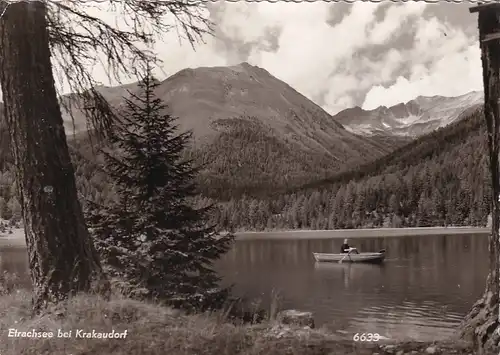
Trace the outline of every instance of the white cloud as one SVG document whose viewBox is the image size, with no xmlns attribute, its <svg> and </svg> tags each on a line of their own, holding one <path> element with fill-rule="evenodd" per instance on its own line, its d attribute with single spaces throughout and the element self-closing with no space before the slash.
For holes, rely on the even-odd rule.
<svg viewBox="0 0 500 355">
<path fill-rule="evenodd" d="M 452 28 L 440 22 L 435 17 L 428 20 L 421 19 L 418 23 L 415 45 L 412 49 L 405 52 L 403 56 L 408 63 L 410 74 L 405 77 L 398 77 L 393 84 L 387 87 L 380 85 L 375 86 L 367 93 L 362 107 L 366 109 L 372 109 L 382 105 L 391 106 L 401 102 L 407 102 L 418 96 L 431 96 L 435 95 L 452 96 L 458 96 L 476 90 L 482 90 L 482 78 L 479 46 L 474 38 L 468 38 L 463 31 Z"/>
<path fill-rule="evenodd" d="M 267 9 L 272 8 L 275 14 L 281 17 L 279 24 L 282 30 L 279 40 L 279 49 L 275 52 L 254 51 L 250 57 L 250 62 L 265 68 L 278 77 L 293 86 L 311 99 L 323 98 L 324 102 L 323 107 L 333 114 L 353 104 L 352 92 L 360 88 L 360 84 L 365 89 L 384 80 L 390 80 L 393 69 L 390 64 L 397 65 L 402 59 L 398 52 L 390 51 L 386 60 L 371 66 L 372 72 L 363 76 L 363 80 L 359 78 L 358 72 L 368 69 L 363 59 L 358 60 L 352 59 L 358 51 L 372 45 L 374 35 L 378 44 L 386 43 L 393 36 L 397 34 L 400 28 L 411 15 L 415 18 L 425 10 L 426 4 L 418 3 L 390 8 L 385 20 L 377 25 L 375 15 L 380 3 L 363 3 L 359 2 L 352 5 L 351 11 L 336 25 L 332 27 L 326 23 L 329 9 L 334 5 L 319 3 L 299 5 L 291 3 L 275 4 L 259 4 L 258 10 L 269 16 Z M 272 23 L 273 17 L 266 16 L 261 18 L 253 18 L 256 23 Z M 362 81 L 367 77 L 372 77 L 376 82 Z M 345 64 L 342 71 L 337 71 L 341 63 Z M 248 26 L 254 26 L 252 21 Z"/>
<path fill-rule="evenodd" d="M 395 21 L 395 19 L 405 19 L 410 16 L 416 16 L 421 15 L 426 8 L 426 4 L 421 2 L 413 2 L 403 5 L 390 7 L 386 13 L 383 21 L 376 24 L 370 32 L 370 43 L 373 45 L 386 43 L 393 36 L 397 33 L 406 22 L 401 21 Z"/>
<path fill-rule="evenodd" d="M 214 38 L 206 37 L 205 44 L 201 43 L 193 48 L 186 39 L 181 40 L 177 31 L 173 30 L 156 38 L 156 44 L 153 49 L 164 62 L 162 69 L 156 72 L 159 77 L 163 77 L 163 71 L 168 76 L 173 74 L 187 67 L 212 66 L 226 65 L 227 61 L 225 57 L 220 55 L 214 48 Z M 90 5 L 83 3 L 87 7 L 86 12 L 98 18 L 113 26 L 123 29 L 130 30 L 128 23 L 131 23 L 130 18 L 124 17 L 117 11 L 113 11 L 107 3 L 102 2 L 97 5 Z M 97 65 L 90 68 L 94 78 L 105 85 L 116 85 L 120 83 L 114 79 L 108 80 L 104 67 Z M 125 82 L 130 82 L 136 79 L 122 76 L 121 81 Z M 59 83 L 59 87 L 62 87 L 63 93 L 68 91 L 67 85 Z M 164 19 L 166 23 L 174 23 L 173 17 Z M 208 17 L 208 11 L 204 12 Z"/>
<path fill-rule="evenodd" d="M 334 27 L 327 23 L 331 11 L 341 10 L 338 5 L 324 2 L 306 3 L 222 3 L 212 4 L 217 37 L 206 37 L 204 44 L 197 45 L 194 51 L 185 40 L 180 46 L 176 32 L 167 33 L 154 48 L 164 62 L 163 69 L 167 76 L 187 67 L 233 65 L 244 60 L 264 68 L 308 97 L 316 101 L 332 114 L 350 106 L 362 104 L 366 108 L 373 108 L 380 105 L 388 106 L 410 100 L 419 95 L 457 95 L 481 88 L 479 52 L 474 38 L 469 38 L 462 29 L 454 28 L 436 17 L 426 18 L 422 14 L 432 6 L 422 2 L 389 5 L 383 18 L 379 18 L 380 3 L 355 2 Z M 403 31 L 410 28 L 416 29 L 415 38 L 402 49 L 395 42 Z M 106 5 L 100 4 L 98 9 L 93 12 L 108 21 L 115 21 L 116 14 L 106 12 Z M 102 68 L 95 67 L 94 76 L 107 85 L 117 85 L 107 81 Z M 370 56 L 375 51 L 379 52 L 377 56 Z M 366 95 L 364 103 L 358 101 Z"/>
</svg>

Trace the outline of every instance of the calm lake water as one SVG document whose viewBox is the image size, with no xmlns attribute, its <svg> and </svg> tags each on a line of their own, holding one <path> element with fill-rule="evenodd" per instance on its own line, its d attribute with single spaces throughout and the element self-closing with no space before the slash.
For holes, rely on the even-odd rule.
<svg viewBox="0 0 500 355">
<path fill-rule="evenodd" d="M 387 249 L 387 258 L 383 266 L 342 263 L 315 263 L 312 252 L 338 252 L 343 239 L 324 240 L 238 240 L 233 250 L 219 263 L 218 268 L 224 276 L 224 282 L 234 284 L 238 295 L 260 300 L 267 308 L 274 292 L 281 297 L 280 308 L 291 308 L 313 312 L 317 326 L 324 326 L 349 337 L 358 332 L 378 333 L 392 339 L 409 339 L 425 341 L 440 340 L 450 336 L 473 304 L 483 292 L 488 268 L 488 238 L 484 235 L 453 235 L 449 236 L 424 236 L 350 239 L 350 244 L 362 251 L 378 251 L 383 248 Z"/>
<path fill-rule="evenodd" d="M 377 333 L 392 339 L 410 339 L 426 341 L 440 340 L 450 336 L 474 302 L 479 298 L 484 288 L 488 267 L 488 254 L 487 235 L 453 235 L 449 236 L 423 236 L 351 239 L 350 243 L 361 251 L 376 251 L 387 248 L 387 260 L 382 266 L 375 265 L 326 263 L 316 264 L 312 256 L 312 252 L 337 252 L 343 239 L 261 240 L 237 240 L 233 249 L 216 265 L 226 284 L 234 284 L 237 295 L 259 300 L 262 307 L 268 307 L 273 293 L 281 295 L 280 307 L 313 311 L 317 326 L 323 326 L 351 338 L 355 332 Z M 19 274 L 28 288 L 30 283 L 27 274 L 27 256 L 24 248 L 0 247 L 0 270 Z"/>
</svg>

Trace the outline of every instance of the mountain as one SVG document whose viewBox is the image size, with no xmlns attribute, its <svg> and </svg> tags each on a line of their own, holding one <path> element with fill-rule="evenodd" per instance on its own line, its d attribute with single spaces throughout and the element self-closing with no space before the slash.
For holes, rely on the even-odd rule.
<svg viewBox="0 0 500 355">
<path fill-rule="evenodd" d="M 184 69 L 161 82 L 155 93 L 167 103 L 172 114 L 179 117 L 178 123 L 181 130 L 192 130 L 194 138 L 191 156 L 206 167 L 202 171 L 201 180 L 211 194 L 220 196 L 237 189 L 239 193 L 252 193 L 257 190 L 276 190 L 319 179 L 354 167 L 385 155 L 408 141 L 385 136 L 365 137 L 351 133 L 320 107 L 262 68 L 242 63 L 237 66 Z M 119 107 L 123 102 L 122 97 L 137 90 L 137 84 L 117 87 L 98 87 L 99 91 L 115 106 Z M 74 110 L 75 130 L 78 134 L 86 129 L 84 117 L 81 112 Z M 73 128 L 70 116 L 65 111 L 64 119 L 67 132 L 71 133 Z"/>
<path fill-rule="evenodd" d="M 214 222 L 226 229 L 254 230 L 275 229 L 331 229 L 387 227 L 470 226 L 486 226 L 491 204 L 491 182 L 489 171 L 486 126 L 482 109 L 477 109 L 460 120 L 416 139 L 407 145 L 382 158 L 376 160 L 350 172 L 345 173 L 295 189 L 279 196 L 259 199 L 234 200 L 220 206 Z M 231 216 L 230 221 L 220 216 Z"/>
<path fill-rule="evenodd" d="M 347 129 L 352 132 L 368 136 L 381 133 L 402 136 L 418 137 L 425 134 L 456 121 L 474 111 L 483 101 L 483 93 L 474 91 L 467 94 L 456 97 L 450 97 L 436 96 L 428 97 L 420 96 L 413 100 L 390 107 L 381 106 L 373 110 L 364 110 L 359 107 L 351 108 L 340 112 L 334 116 L 334 119 L 339 122 Z"/>
<path fill-rule="evenodd" d="M 164 96 L 171 99 L 172 110 L 185 109 L 185 115 L 190 114 L 185 100 L 189 101 L 194 113 L 190 120 L 179 119 L 187 127 L 197 124 L 195 141 L 189 155 L 204 166 L 200 180 L 204 197 L 199 197 L 203 203 L 217 202 L 213 221 L 226 230 L 237 229 L 357 228 L 386 226 L 401 227 L 444 225 L 484 225 L 489 212 L 491 199 L 491 183 L 488 172 L 487 137 L 482 109 L 473 106 L 459 113 L 464 117 L 404 144 L 407 139 L 389 138 L 385 136 L 360 137 L 345 130 L 333 118 L 285 84 L 261 69 L 243 64 L 235 67 L 219 68 L 204 68 L 182 71 L 163 82 L 159 90 L 165 88 Z M 86 140 L 71 139 L 70 145 L 80 194 L 98 201 L 106 201 L 112 194 L 112 188 L 99 171 L 97 157 L 90 155 Z M 237 92 L 225 101 L 215 101 L 223 77 L 236 69 L 245 85 L 251 75 L 260 82 L 268 79 L 273 91 L 261 86 L 247 87 L 249 94 L 260 96 L 259 90 L 265 90 L 263 99 L 247 106 L 256 116 L 242 115 L 227 119 L 232 103 L 244 105 L 249 99 Z M 15 208 L 12 198 L 13 175 L 0 154 L 0 197 L 0 203 L 8 201 L 9 209 Z M 440 108 L 432 105 L 433 98 L 420 97 L 412 101 L 420 107 L 431 106 L 435 112 L 451 112 L 450 106 L 458 109 L 457 99 L 441 100 L 444 104 Z M 363 154 L 370 147 L 393 152 L 375 158 L 377 151 L 364 159 L 358 158 L 354 168 L 348 169 L 349 153 Z M 299 111 L 301 115 L 268 114 L 270 107 L 279 109 L 285 97 L 291 109 Z M 120 106 L 125 88 L 100 88 Z M 333 142 L 324 137 L 326 146 L 318 150 L 322 130 L 314 129 L 316 120 L 333 136 Z M 296 134 L 290 137 L 279 123 L 288 121 Z M 401 107 L 414 114 L 419 111 L 408 103 Z M 4 143 L 8 139 L 0 139 L 2 153 L 8 150 Z M 472 102 L 471 97 L 462 97 L 466 107 Z M 332 158 L 335 151 L 332 147 L 337 149 L 337 157 L 345 155 L 345 160 Z M 268 110 L 263 109 L 258 102 L 266 103 Z M 213 107 L 200 114 L 201 107 Z M 316 114 L 307 116 L 314 107 Z M 277 101 L 269 102 L 273 94 Z M 134 91 L 134 84 L 127 88 Z"/>
</svg>

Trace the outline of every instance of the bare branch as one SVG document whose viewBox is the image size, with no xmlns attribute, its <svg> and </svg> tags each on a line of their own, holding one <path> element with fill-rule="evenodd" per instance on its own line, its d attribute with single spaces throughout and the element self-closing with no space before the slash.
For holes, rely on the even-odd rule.
<svg viewBox="0 0 500 355">
<path fill-rule="evenodd" d="M 82 110 L 87 118 L 89 132 L 96 133 L 98 138 L 104 137 L 112 126 L 115 116 L 113 109 L 96 87 L 101 84 L 94 79 L 90 68 L 101 65 L 109 80 L 121 83 L 123 78 L 134 78 L 145 70 L 147 65 L 159 66 L 162 61 L 156 56 L 153 48 L 156 40 L 161 41 L 165 33 L 176 30 L 180 41 L 187 40 L 194 49 L 195 44 L 203 40 L 203 36 L 213 34 L 212 24 L 206 16 L 205 5 L 200 2 L 196 3 L 190 0 L 111 0 L 107 1 L 108 10 L 118 14 L 127 29 L 123 29 L 118 23 L 112 25 L 89 13 L 97 7 L 85 1 L 74 0 L 62 2 L 49 0 L 47 7 L 47 18 L 52 54 L 58 80 L 68 86 L 69 90 L 78 95 L 72 95 L 61 102 L 62 107 L 70 114 L 74 124 L 73 107 Z"/>
</svg>

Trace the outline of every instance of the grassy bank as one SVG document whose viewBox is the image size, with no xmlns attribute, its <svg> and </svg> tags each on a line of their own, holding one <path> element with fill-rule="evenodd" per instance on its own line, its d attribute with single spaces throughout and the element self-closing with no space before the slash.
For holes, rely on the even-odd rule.
<svg viewBox="0 0 500 355">
<path fill-rule="evenodd" d="M 0 297 L 0 324 L 2 331 L 2 338 L 0 342 L 0 354 L 5 355 L 36 354 L 57 355 L 99 355 L 118 354 L 165 355 L 286 355 L 345 355 L 358 354 L 362 355 L 381 354 L 427 354 L 426 349 L 433 346 L 437 354 L 468 354 L 472 352 L 457 343 L 451 346 L 413 343 L 398 344 L 394 345 L 364 344 L 341 340 L 323 330 L 299 330 L 290 331 L 285 334 L 270 322 L 258 325 L 229 324 L 222 315 L 195 315 L 187 316 L 173 310 L 150 303 L 145 303 L 119 297 L 106 301 L 97 297 L 84 295 L 71 299 L 65 307 L 56 312 L 32 319 L 29 315 L 30 295 L 22 291 Z M 15 329 L 19 332 L 26 332 L 31 330 L 53 332 L 54 338 L 32 338 L 8 337 L 9 329 Z M 114 339 L 82 338 L 78 336 L 91 331 L 108 333 L 114 330 L 117 334 L 126 331 L 126 336 Z M 59 330 L 63 332 L 73 331 L 70 338 L 57 337 Z"/>
<path fill-rule="evenodd" d="M 267 239 L 324 239 L 347 238 L 391 237 L 419 236 L 444 235 L 484 234 L 488 236 L 491 232 L 491 228 L 475 227 L 416 227 L 412 228 L 385 228 L 363 229 L 318 230 L 298 230 L 254 232 L 250 231 L 244 231 L 235 233 L 237 240 L 250 239 L 258 239 L 262 238 Z"/>
</svg>

